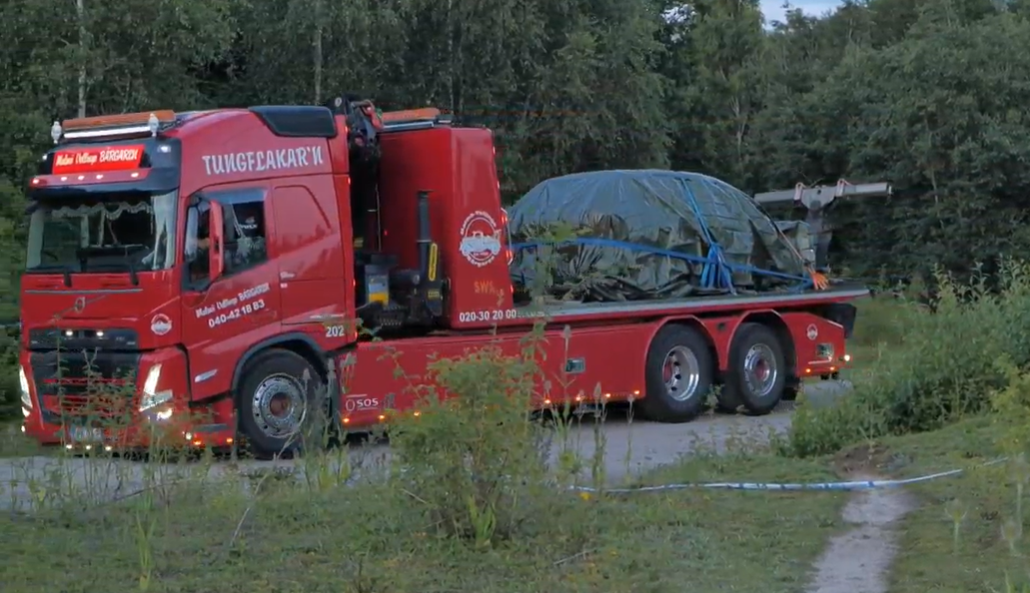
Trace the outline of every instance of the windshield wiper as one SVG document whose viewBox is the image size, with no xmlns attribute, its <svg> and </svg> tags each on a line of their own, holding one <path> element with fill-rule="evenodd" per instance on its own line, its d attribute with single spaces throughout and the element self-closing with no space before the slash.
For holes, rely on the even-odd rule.
<svg viewBox="0 0 1030 593">
<path fill-rule="evenodd" d="M 113 268 L 117 270 L 126 269 L 129 273 L 131 283 L 135 286 L 140 285 L 135 265 L 129 254 L 148 248 L 144 245 L 134 244 L 122 246 L 81 247 L 76 250 L 83 272 L 87 271 L 87 267 L 90 257 L 107 258 L 114 256 L 119 256 L 120 260 L 114 261 L 110 260 L 92 264 L 92 269 L 98 269 Z"/>
<path fill-rule="evenodd" d="M 139 285 L 139 281 L 134 262 L 132 258 L 128 258 L 125 262 L 129 269 L 130 281 L 134 287 Z"/>
<path fill-rule="evenodd" d="M 72 288 L 72 279 L 71 275 L 75 270 L 71 266 L 64 264 L 42 264 L 25 270 L 30 274 L 37 273 L 43 273 L 59 271 L 63 273 L 63 280 L 66 288 Z"/>
<path fill-rule="evenodd" d="M 89 269 L 96 272 L 109 271 L 127 271 L 130 277 L 130 281 L 134 287 L 139 285 L 139 280 L 134 263 L 130 260 L 115 262 L 103 262 L 92 265 Z M 83 271 L 87 271 L 85 266 L 83 266 Z"/>
</svg>

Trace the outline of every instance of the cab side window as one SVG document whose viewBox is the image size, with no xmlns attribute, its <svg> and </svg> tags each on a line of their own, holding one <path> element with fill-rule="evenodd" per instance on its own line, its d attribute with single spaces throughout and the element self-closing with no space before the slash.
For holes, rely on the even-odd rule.
<svg viewBox="0 0 1030 593">
<path fill-rule="evenodd" d="M 268 260 L 265 209 L 265 191 L 260 189 L 245 189 L 221 193 L 212 197 L 222 204 L 224 213 L 224 225 L 223 234 L 225 245 L 223 253 L 226 276 L 244 271 Z"/>
<path fill-rule="evenodd" d="M 185 259 L 187 266 L 187 284 L 196 288 L 208 283 L 210 266 L 209 256 L 210 242 L 210 208 L 207 202 L 196 200 L 194 204 L 189 207 L 187 214 L 187 230 L 185 254 Z"/>
<path fill-rule="evenodd" d="M 185 246 L 185 259 L 188 274 L 186 285 L 197 290 L 203 290 L 209 281 L 210 259 L 210 204 L 215 201 L 222 207 L 224 223 L 222 234 L 224 245 L 222 252 L 224 267 L 224 276 L 230 276 L 268 261 L 265 206 L 266 190 L 259 188 L 245 188 L 211 192 L 205 192 L 195 197 L 187 212 L 187 228 Z"/>
</svg>

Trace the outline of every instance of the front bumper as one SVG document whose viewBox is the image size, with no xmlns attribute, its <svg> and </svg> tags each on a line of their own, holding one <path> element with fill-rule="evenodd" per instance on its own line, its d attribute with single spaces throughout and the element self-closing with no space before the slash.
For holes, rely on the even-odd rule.
<svg viewBox="0 0 1030 593">
<path fill-rule="evenodd" d="M 19 358 L 24 372 L 23 388 L 27 388 L 22 405 L 24 434 L 45 445 L 61 445 L 69 449 L 99 449 L 112 450 L 195 447 L 223 447 L 232 445 L 234 436 L 231 401 L 224 400 L 200 407 L 190 405 L 186 355 L 175 347 L 144 353 L 108 352 L 83 353 L 48 351 L 22 351 Z"/>
</svg>

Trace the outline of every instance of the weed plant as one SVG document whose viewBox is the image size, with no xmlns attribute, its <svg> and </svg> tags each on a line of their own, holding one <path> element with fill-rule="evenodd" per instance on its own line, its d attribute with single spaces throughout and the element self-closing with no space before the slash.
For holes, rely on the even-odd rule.
<svg viewBox="0 0 1030 593">
<path fill-rule="evenodd" d="M 997 290 L 988 290 L 985 283 L 977 279 L 966 285 L 957 284 L 944 275 L 937 275 L 938 295 L 931 308 L 910 297 L 880 297 L 860 309 L 859 328 L 870 317 L 859 353 L 866 357 L 853 390 L 834 407 L 807 406 L 802 396 L 787 442 L 782 448 L 784 454 L 799 456 L 830 454 L 850 444 L 890 435 L 931 430 L 990 408 L 990 392 L 1005 388 L 1010 380 L 1009 365 L 1022 370 L 1030 360 L 1030 270 L 1023 263 L 1005 262 Z M 867 330 L 881 328 L 883 340 Z"/>
</svg>

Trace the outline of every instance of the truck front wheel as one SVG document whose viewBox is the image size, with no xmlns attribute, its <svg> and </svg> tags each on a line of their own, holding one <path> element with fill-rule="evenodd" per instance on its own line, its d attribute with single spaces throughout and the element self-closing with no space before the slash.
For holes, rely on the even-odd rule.
<svg viewBox="0 0 1030 593">
<path fill-rule="evenodd" d="M 711 353 L 705 340 L 695 329 L 681 325 L 666 325 L 656 334 L 649 347 L 645 370 L 646 395 L 640 405 L 647 419 L 663 422 L 685 422 L 693 419 L 704 411 L 707 397 L 713 383 L 713 363 Z"/>
<path fill-rule="evenodd" d="M 317 371 L 305 358 L 291 351 L 276 349 L 259 354 L 246 365 L 237 397 L 239 427 L 252 453 L 260 459 L 266 459 L 299 449 L 303 446 L 305 440 L 314 436 L 306 434 L 321 408 L 317 403 L 319 388 Z"/>
</svg>

